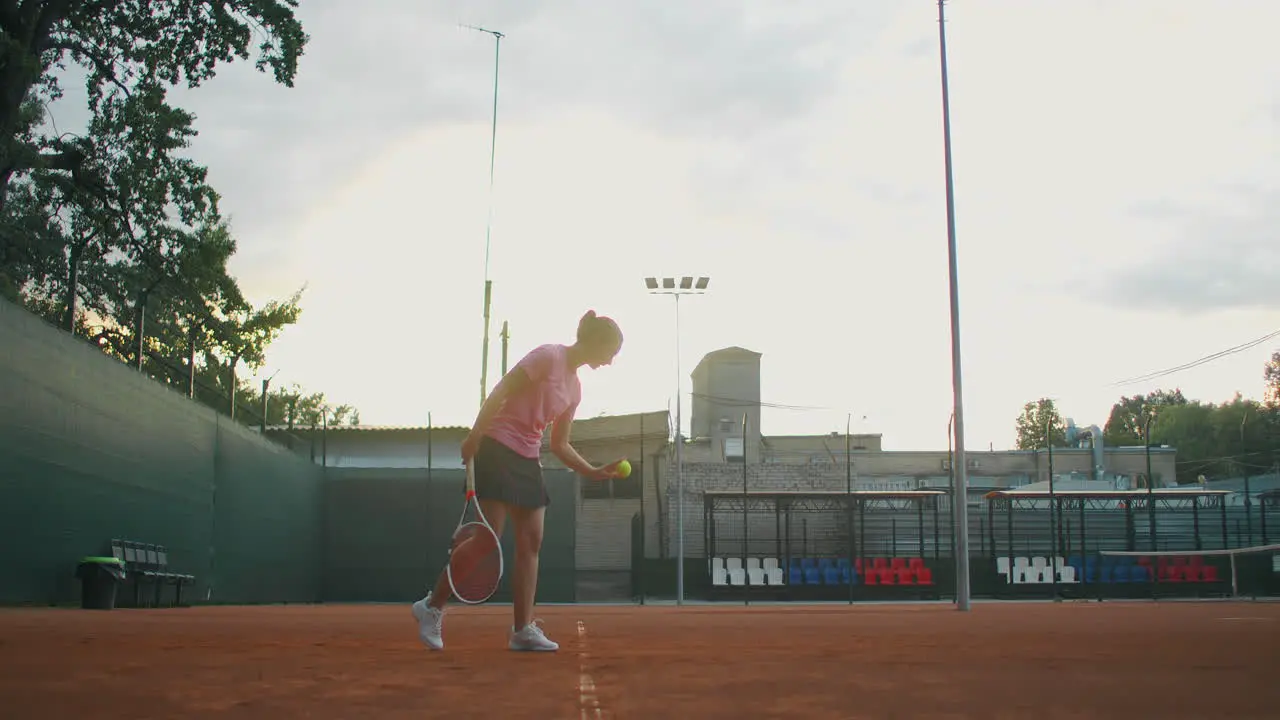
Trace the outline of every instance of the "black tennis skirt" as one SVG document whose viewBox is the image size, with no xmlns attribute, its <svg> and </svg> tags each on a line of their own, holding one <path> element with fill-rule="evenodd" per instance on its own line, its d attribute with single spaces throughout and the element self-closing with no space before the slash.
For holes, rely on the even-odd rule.
<svg viewBox="0 0 1280 720">
<path fill-rule="evenodd" d="M 477 497 L 483 500 L 497 501 L 524 508 L 535 509 L 548 506 L 550 501 L 539 460 L 525 457 L 497 440 L 485 435 L 481 441 L 474 458 L 475 484 Z"/>
</svg>

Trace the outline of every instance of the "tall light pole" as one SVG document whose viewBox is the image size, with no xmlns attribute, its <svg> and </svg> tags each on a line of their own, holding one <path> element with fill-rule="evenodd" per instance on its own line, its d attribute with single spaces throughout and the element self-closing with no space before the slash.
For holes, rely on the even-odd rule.
<svg viewBox="0 0 1280 720">
<path fill-rule="evenodd" d="M 705 293 L 709 284 L 709 277 L 703 276 L 696 279 L 691 276 L 684 276 L 678 279 L 673 277 L 656 278 L 652 277 L 645 278 L 645 286 L 651 295 L 670 295 L 675 299 L 676 365 L 677 384 L 676 395 L 676 428 L 675 432 L 677 504 L 677 604 L 682 606 L 684 599 L 684 493 L 683 470 L 682 401 L 682 379 L 680 365 L 680 342 L 679 301 L 681 296 Z"/>
<path fill-rule="evenodd" d="M 1053 424 L 1053 415 L 1046 422 L 1046 446 L 1048 453 L 1048 484 L 1050 504 L 1050 514 L 1051 554 L 1050 558 L 1052 591 L 1054 602 L 1060 601 L 1057 576 L 1060 569 L 1057 564 L 1058 542 L 1059 538 L 1057 520 L 1057 497 L 1055 491 L 1052 436 Z"/>
<path fill-rule="evenodd" d="M 1250 486 L 1249 469 L 1241 463 L 1236 463 L 1242 470 L 1246 529 L 1248 540 L 1248 546 L 1252 546 L 1253 542 L 1251 487 Z M 1245 428 L 1249 410 L 1247 406 L 1243 413 L 1240 427 L 1241 453 L 1242 458 L 1248 455 L 1245 440 Z"/>
<path fill-rule="evenodd" d="M 948 489 L 951 494 L 953 506 L 955 497 L 955 468 L 953 444 L 954 436 L 953 427 L 955 416 L 954 410 L 949 417 L 947 428 L 948 440 L 948 466 L 949 484 Z M 955 525 L 954 520 L 957 515 L 952 507 L 952 528 L 951 547 L 954 559 L 956 551 L 957 534 L 955 530 Z"/>
<path fill-rule="evenodd" d="M 486 225 L 484 275 L 483 314 L 484 330 L 482 345 L 482 363 L 480 382 L 480 403 L 483 404 L 487 396 L 487 378 L 490 332 L 490 317 L 492 284 L 489 278 L 490 250 L 490 243 L 493 209 L 493 194 L 496 142 L 496 125 L 498 101 L 498 77 L 500 46 L 504 34 L 498 31 L 470 25 L 462 25 L 467 28 L 492 35 L 495 40 L 495 51 L 493 105 L 491 133 L 491 152 L 489 174 L 489 200 L 488 217 Z"/>
<path fill-rule="evenodd" d="M 954 456 L 955 480 L 953 490 L 953 508 L 956 531 L 956 551 L 955 564 L 957 609 L 963 611 L 970 610 L 970 594 L 967 499 L 967 465 L 964 440 L 961 353 L 959 320 L 958 279 L 950 122 L 948 76 L 945 31 L 944 0 L 938 0 L 938 15 L 944 143 L 944 155 L 949 267 L 954 426 L 955 443 Z"/>
<path fill-rule="evenodd" d="M 1150 429 L 1155 413 L 1149 410 L 1144 423 L 1144 437 L 1146 462 L 1149 535 L 1152 552 L 1158 551 L 1157 538 L 1155 504 L 1153 489 L 1154 484 L 1152 471 L 1151 452 L 1151 440 Z"/>
</svg>

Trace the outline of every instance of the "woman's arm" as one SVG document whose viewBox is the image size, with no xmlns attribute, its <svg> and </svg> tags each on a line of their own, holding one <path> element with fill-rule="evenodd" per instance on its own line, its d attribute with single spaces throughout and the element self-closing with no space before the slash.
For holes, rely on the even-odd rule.
<svg viewBox="0 0 1280 720">
<path fill-rule="evenodd" d="M 592 479 L 601 480 L 616 477 L 617 473 L 616 467 L 621 460 L 599 467 L 595 466 L 582 457 L 570 443 L 571 428 L 577 406 L 571 407 L 557 419 L 552 429 L 551 448 L 556 457 L 570 469 L 579 474 Z"/>
</svg>

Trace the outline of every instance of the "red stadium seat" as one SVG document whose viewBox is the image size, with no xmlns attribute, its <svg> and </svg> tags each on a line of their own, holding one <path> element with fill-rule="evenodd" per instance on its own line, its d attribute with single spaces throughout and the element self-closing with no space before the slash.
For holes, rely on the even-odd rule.
<svg viewBox="0 0 1280 720">
<path fill-rule="evenodd" d="M 885 559 L 886 558 L 878 557 L 873 559 L 873 568 L 878 569 L 883 569 L 887 567 L 887 563 Z"/>
<path fill-rule="evenodd" d="M 914 585 L 916 573 L 914 569 L 907 567 L 901 567 L 895 570 L 898 585 Z"/>
<path fill-rule="evenodd" d="M 880 585 L 896 585 L 896 571 L 891 568 L 879 568 L 876 572 L 879 576 Z"/>
<path fill-rule="evenodd" d="M 1182 568 L 1183 577 L 1186 582 L 1198 582 L 1202 580 L 1202 575 L 1201 573 L 1203 566 L 1191 565 L 1187 565 Z"/>
<path fill-rule="evenodd" d="M 1219 580 L 1217 567 L 1213 565 L 1203 565 L 1201 568 L 1203 582 L 1216 582 Z"/>
<path fill-rule="evenodd" d="M 903 569 L 907 567 L 905 558 L 895 557 L 890 560 L 890 567 L 895 570 Z"/>
<path fill-rule="evenodd" d="M 912 557 L 908 563 L 908 567 L 912 568 L 917 570 L 925 566 L 922 558 L 916 557 Z"/>
<path fill-rule="evenodd" d="M 921 567 L 917 568 L 917 584 L 922 585 L 933 585 L 932 571 L 929 568 L 922 565 Z"/>
</svg>

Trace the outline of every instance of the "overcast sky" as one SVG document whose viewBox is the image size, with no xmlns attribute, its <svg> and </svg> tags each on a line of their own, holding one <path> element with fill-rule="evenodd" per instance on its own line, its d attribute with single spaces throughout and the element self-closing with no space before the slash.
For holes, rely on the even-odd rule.
<svg viewBox="0 0 1280 720">
<path fill-rule="evenodd" d="M 457 26 L 461 21 L 502 30 L 491 278 L 494 284 L 490 383 L 499 376 L 501 323 L 511 322 L 511 364 L 538 343 L 571 341 L 578 317 L 589 308 L 618 319 L 627 342 L 614 367 L 585 372 L 582 416 L 672 408 L 677 376 L 673 301 L 644 293 L 645 275 L 710 274 L 710 293 L 681 301 L 680 372 L 685 378 L 704 353 L 735 344 L 763 353 L 763 401 L 792 408 L 764 411 L 765 434 L 842 432 L 851 413 L 856 431 L 883 432 L 885 449 L 944 448 L 952 397 L 937 11 L 933 1 L 877 2 L 470 0 L 306 0 L 299 12 L 312 38 L 294 89 L 282 88 L 244 63 L 178 100 L 199 116 L 195 156 L 207 165 L 241 244 L 233 269 L 258 303 L 307 285 L 301 321 L 272 347 L 266 372 L 358 407 L 369 424 L 468 424 L 478 408 L 494 39 Z M 947 5 L 967 436 L 970 449 L 1010 448 L 1022 404 L 1049 395 L 1079 424 L 1102 424 L 1117 397 L 1177 385 L 1193 398 L 1260 397 L 1268 344 L 1150 383 L 1116 386 L 1115 381 L 1187 362 L 1280 328 L 1280 59 L 1274 41 L 1280 6 L 1264 0 L 1045 0 L 957 0 Z"/>
</svg>

